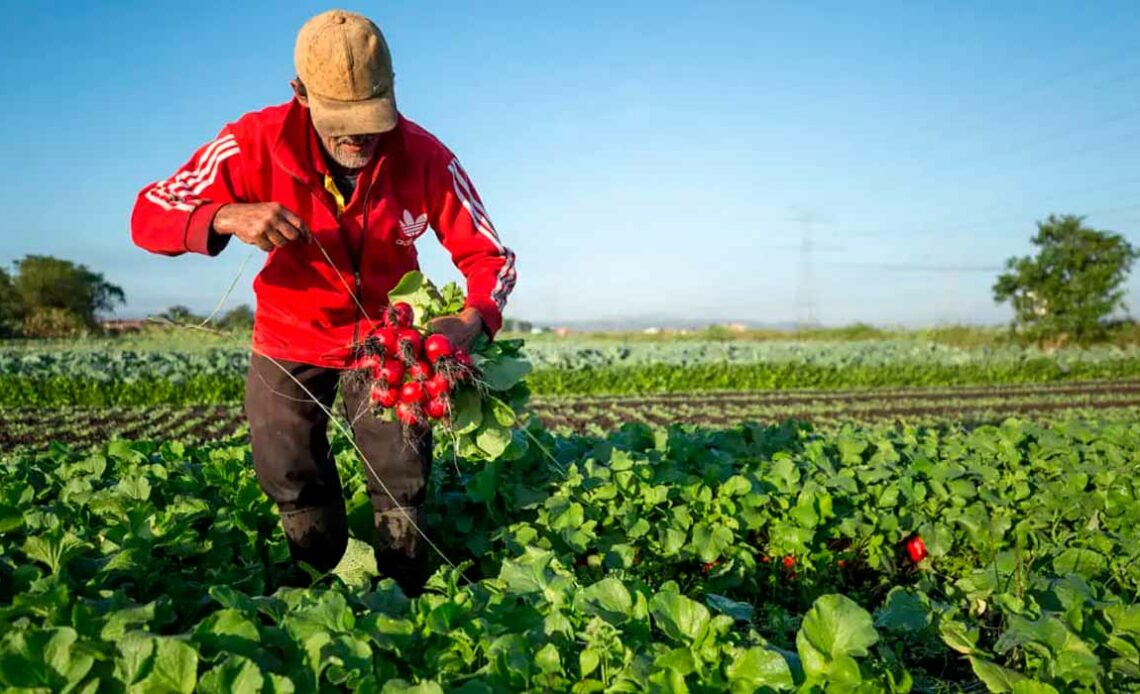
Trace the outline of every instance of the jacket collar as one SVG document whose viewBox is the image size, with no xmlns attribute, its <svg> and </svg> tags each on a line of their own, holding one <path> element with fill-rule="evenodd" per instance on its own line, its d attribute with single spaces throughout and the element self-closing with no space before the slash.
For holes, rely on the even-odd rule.
<svg viewBox="0 0 1140 694">
<path fill-rule="evenodd" d="M 274 163 L 296 178 L 310 185 L 323 188 L 325 175 L 329 173 L 316 132 L 312 126 L 308 108 L 304 106 L 294 97 L 290 103 L 271 155 Z M 406 128 L 406 121 L 402 115 L 398 115 L 397 127 L 383 138 L 378 154 L 362 173 L 364 180 L 371 180 L 380 163 L 397 150 L 403 148 L 404 132 Z"/>
</svg>

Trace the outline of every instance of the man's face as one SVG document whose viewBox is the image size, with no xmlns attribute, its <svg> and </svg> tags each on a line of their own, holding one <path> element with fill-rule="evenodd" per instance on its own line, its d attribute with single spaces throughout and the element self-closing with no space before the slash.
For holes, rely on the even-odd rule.
<svg viewBox="0 0 1140 694">
<path fill-rule="evenodd" d="M 326 135 L 318 130 L 317 134 L 326 152 L 337 164 L 345 168 L 352 169 L 362 168 L 371 162 L 377 152 L 381 137 L 380 133 L 373 133 L 357 135 L 333 136 Z"/>
<path fill-rule="evenodd" d="M 332 136 L 322 132 L 314 124 L 318 137 L 324 149 L 335 163 L 345 168 L 354 169 L 362 168 L 370 163 L 376 154 L 382 137 L 382 133 L 368 133 L 364 134 Z M 298 79 L 293 79 L 290 83 L 297 97 L 303 105 L 308 106 L 307 95 L 302 82 Z"/>
</svg>

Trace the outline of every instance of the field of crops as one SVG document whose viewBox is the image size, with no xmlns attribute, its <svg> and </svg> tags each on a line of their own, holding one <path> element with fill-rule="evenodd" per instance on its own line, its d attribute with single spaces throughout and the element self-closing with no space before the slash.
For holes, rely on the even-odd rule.
<svg viewBox="0 0 1140 694">
<path fill-rule="evenodd" d="M 527 350 L 537 370 L 527 381 L 537 395 L 634 394 L 673 392 L 981 385 L 1140 378 L 1140 349 L 1109 347 L 1059 350 L 1051 355 L 1034 349 L 1004 348 L 963 349 L 912 341 L 813 343 L 766 342 L 753 344 L 716 342 L 597 344 L 543 340 Z M 240 402 L 249 350 L 237 346 L 186 351 L 58 349 L 54 350 L 0 349 L 0 407 L 45 406 L 119 406 L 169 404 L 218 404 Z"/>
<path fill-rule="evenodd" d="M 540 369 L 531 376 L 533 420 L 511 440 L 506 457 L 486 465 L 457 457 L 439 440 L 428 516 L 437 572 L 425 596 L 410 600 L 370 565 L 371 512 L 358 456 L 340 434 L 333 437 L 356 542 L 343 566 L 307 589 L 281 587 L 289 557 L 274 508 L 253 478 L 240 403 L 246 353 L 236 347 L 183 352 L 7 349 L 0 356 L 0 687 L 15 691 L 278 692 L 751 691 L 1140 691 L 1140 350 L 961 350 L 912 344 L 803 344 L 563 345 L 546 340 L 527 351 Z"/>
</svg>

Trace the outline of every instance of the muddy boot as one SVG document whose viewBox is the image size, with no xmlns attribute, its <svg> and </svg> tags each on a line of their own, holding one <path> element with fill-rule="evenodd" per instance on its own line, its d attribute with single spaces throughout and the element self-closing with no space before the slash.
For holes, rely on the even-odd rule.
<svg viewBox="0 0 1140 694">
<path fill-rule="evenodd" d="M 394 579 L 408 597 L 415 597 L 421 594 L 428 577 L 427 547 L 419 533 L 409 520 L 409 516 L 419 528 L 426 530 L 423 511 L 417 507 L 405 507 L 401 509 L 374 512 L 376 540 L 375 550 L 378 569 L 382 575 Z"/>
<path fill-rule="evenodd" d="M 348 532 L 345 508 L 342 502 L 328 505 L 281 512 L 282 524 L 294 562 L 304 562 L 321 572 L 327 572 L 335 567 L 343 555 L 348 541 Z"/>
</svg>

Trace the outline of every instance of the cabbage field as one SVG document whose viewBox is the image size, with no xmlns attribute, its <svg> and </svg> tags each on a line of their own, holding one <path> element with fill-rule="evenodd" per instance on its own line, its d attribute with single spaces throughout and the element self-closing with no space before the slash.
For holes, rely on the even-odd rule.
<svg viewBox="0 0 1140 694">
<path fill-rule="evenodd" d="M 463 459 L 439 439 L 428 513 L 436 572 L 425 595 L 411 600 L 379 573 L 368 547 L 372 520 L 360 460 L 345 437 L 332 433 L 355 540 L 341 566 L 306 589 L 283 587 L 289 557 L 276 513 L 253 476 L 240 401 L 246 354 L 238 348 L 175 351 L 8 348 L 0 354 L 0 684 L 4 691 L 275 692 L 632 692 L 879 691 L 1140 692 L 1140 352 L 1130 350 L 960 350 L 922 344 L 561 343 L 544 340 L 529 347 L 532 399 L 503 456 L 489 463 Z"/>
</svg>

